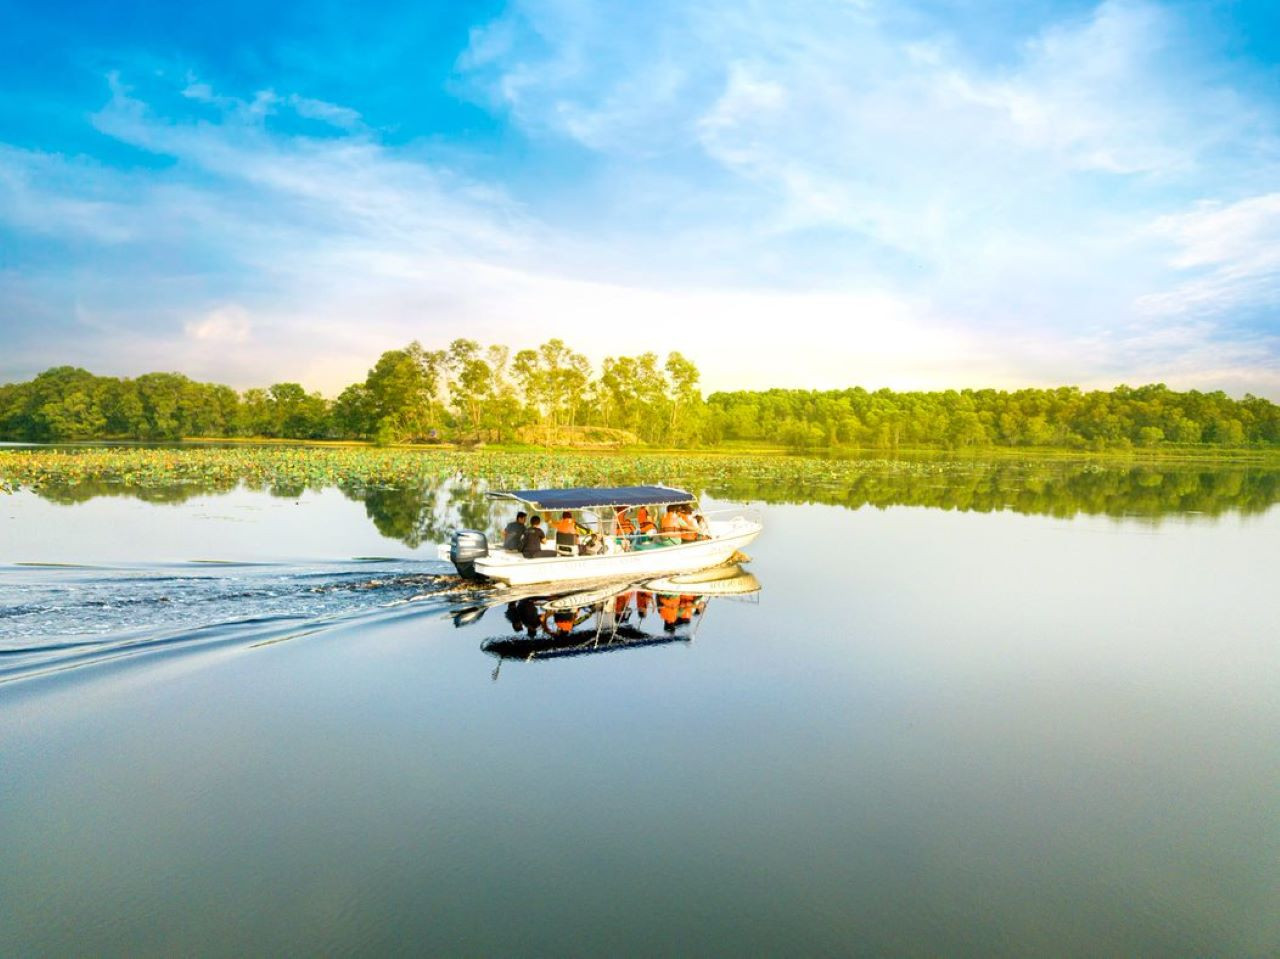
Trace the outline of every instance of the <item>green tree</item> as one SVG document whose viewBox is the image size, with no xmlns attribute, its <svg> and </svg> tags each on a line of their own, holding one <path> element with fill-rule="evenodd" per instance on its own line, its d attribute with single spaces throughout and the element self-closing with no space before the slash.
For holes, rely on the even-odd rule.
<svg viewBox="0 0 1280 959">
<path fill-rule="evenodd" d="M 430 437 L 437 421 L 436 401 L 440 373 L 444 360 L 444 353 L 426 351 L 416 340 L 404 349 L 384 352 L 366 378 L 365 385 L 375 439 L 381 443 L 426 439 Z"/>
</svg>

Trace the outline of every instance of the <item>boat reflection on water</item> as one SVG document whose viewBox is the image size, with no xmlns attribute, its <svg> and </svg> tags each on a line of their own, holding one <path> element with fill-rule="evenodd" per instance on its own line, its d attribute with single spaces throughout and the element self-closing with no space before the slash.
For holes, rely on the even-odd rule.
<svg viewBox="0 0 1280 959">
<path fill-rule="evenodd" d="M 492 677 L 496 680 L 504 660 L 530 661 L 571 657 L 642 647 L 693 642 L 712 597 L 756 599 L 761 588 L 757 578 L 738 565 L 728 565 L 709 570 L 635 583 L 618 583 L 567 593 L 512 596 L 510 589 L 494 597 L 492 605 L 459 610 L 454 616 L 455 626 L 469 625 L 480 619 L 487 610 L 502 605 L 512 634 L 486 638 L 480 648 L 499 660 Z"/>
</svg>

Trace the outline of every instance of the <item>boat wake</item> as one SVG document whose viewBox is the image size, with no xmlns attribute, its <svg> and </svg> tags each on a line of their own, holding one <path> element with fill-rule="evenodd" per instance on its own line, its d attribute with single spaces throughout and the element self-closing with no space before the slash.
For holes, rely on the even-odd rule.
<svg viewBox="0 0 1280 959">
<path fill-rule="evenodd" d="M 270 642 L 408 603 L 447 604 L 451 599 L 474 594 L 475 588 L 435 562 L 354 561 L 317 566 L 290 566 L 202 562 L 150 567 L 59 567 L 9 566 L 0 573 L 0 682 L 127 655 L 220 643 Z"/>
</svg>

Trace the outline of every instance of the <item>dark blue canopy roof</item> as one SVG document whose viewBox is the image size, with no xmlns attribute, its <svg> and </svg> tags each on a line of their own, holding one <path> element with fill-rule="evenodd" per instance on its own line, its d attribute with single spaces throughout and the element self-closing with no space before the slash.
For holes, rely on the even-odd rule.
<svg viewBox="0 0 1280 959">
<path fill-rule="evenodd" d="M 660 505 L 691 502 L 695 497 L 688 492 L 663 486 L 627 486 L 628 487 L 592 488 L 588 487 L 534 490 L 521 490 L 493 492 L 492 496 L 519 500 L 538 510 L 569 510 L 599 507 L 632 507 L 644 505 Z"/>
</svg>

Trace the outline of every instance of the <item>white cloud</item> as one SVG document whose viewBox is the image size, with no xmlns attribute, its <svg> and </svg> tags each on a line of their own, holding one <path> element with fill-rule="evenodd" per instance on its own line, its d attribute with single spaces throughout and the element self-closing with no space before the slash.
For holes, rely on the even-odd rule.
<svg viewBox="0 0 1280 959">
<path fill-rule="evenodd" d="M 302 97 L 295 94 L 288 98 L 288 103 L 302 117 L 319 120 L 341 129 L 358 130 L 364 125 L 359 112 L 350 108 L 317 99 Z"/>
<path fill-rule="evenodd" d="M 200 318 L 189 320 L 184 324 L 186 335 L 190 338 L 210 345 L 227 345 L 244 343 L 250 338 L 251 324 L 247 311 L 239 305 L 231 304 L 216 308 L 206 313 Z"/>
</svg>

